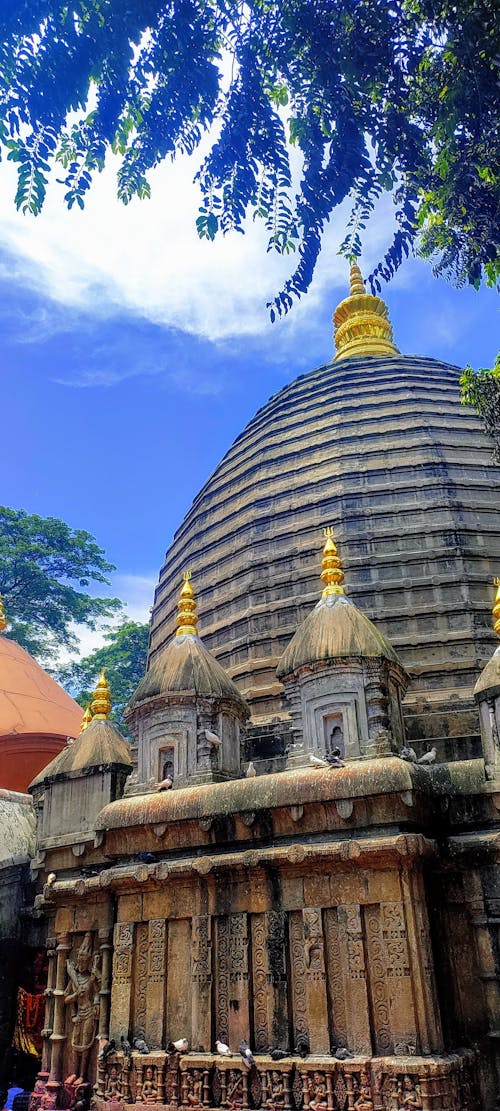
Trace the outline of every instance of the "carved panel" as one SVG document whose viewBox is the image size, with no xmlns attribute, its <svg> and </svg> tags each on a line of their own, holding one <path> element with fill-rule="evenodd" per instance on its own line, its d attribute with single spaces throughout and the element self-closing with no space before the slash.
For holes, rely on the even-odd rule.
<svg viewBox="0 0 500 1111">
<path fill-rule="evenodd" d="M 114 984 L 125 984 L 130 980 L 132 971 L 132 955 L 133 949 L 134 927 L 134 923 L 120 923 L 115 926 L 114 939 L 113 980 Z"/>
<path fill-rule="evenodd" d="M 266 941 L 266 926 L 264 914 L 253 914 L 251 920 L 252 952 L 253 986 L 254 1029 L 254 1043 L 256 1052 L 266 1052 L 270 1044 L 268 1022 L 267 993 L 267 977 L 268 971 Z"/>
<path fill-rule="evenodd" d="M 322 918 L 322 913 L 319 907 L 303 909 L 304 940 L 304 954 L 306 993 L 308 1013 L 308 1024 L 311 1053 L 321 1053 L 330 1051 L 330 1038 L 328 1024 L 328 1016 Z"/>
<path fill-rule="evenodd" d="M 149 921 L 148 938 L 149 951 L 148 960 L 148 979 L 146 1005 L 146 1041 L 151 1048 L 159 1048 L 163 1045 L 166 962 L 166 923 L 164 919 L 153 919 Z"/>
<path fill-rule="evenodd" d="M 287 977 L 287 912 L 272 910 L 266 914 L 267 930 L 268 986 L 268 1022 L 270 1034 L 270 1044 L 288 1050 L 289 1040 Z"/>
<path fill-rule="evenodd" d="M 389 974 L 386 948 L 382 931 L 380 906 L 373 905 L 365 908 L 364 912 L 369 974 L 371 1011 L 375 1045 L 374 1051 L 383 1055 L 393 1052 L 393 1044 L 391 1034 L 389 1004 L 387 993 L 387 978 Z"/>
<path fill-rule="evenodd" d="M 212 1043 L 211 1018 L 211 983 L 212 979 L 211 962 L 211 917 L 206 915 L 193 916 L 192 923 L 192 959 L 191 968 L 192 990 L 192 1028 L 195 1041 L 195 1048 L 200 1051 L 209 1051 Z"/>
<path fill-rule="evenodd" d="M 228 953 L 229 973 L 229 1045 L 239 1045 L 242 1038 L 248 1037 L 249 1025 L 249 994 L 248 947 L 249 943 L 248 932 L 248 917 L 246 913 L 231 914 L 229 918 Z"/>
<path fill-rule="evenodd" d="M 410 960 L 403 903 L 399 902 L 381 903 L 381 924 L 386 953 L 390 1018 L 394 1053 L 399 1054 L 415 1053 L 417 1040 L 413 994 L 410 973 Z"/>
<path fill-rule="evenodd" d="M 217 919 L 217 979 L 216 1002 L 216 1036 L 222 1041 L 228 1044 L 229 1038 L 229 946 L 228 942 L 229 928 L 228 917 L 222 916 Z"/>
<path fill-rule="evenodd" d="M 342 1046 L 347 1046 L 347 1028 L 345 998 L 345 988 L 342 967 L 342 961 L 337 908 L 324 911 L 324 922 L 327 974 L 327 981 L 330 1017 L 329 1025 L 333 1032 L 335 1044 Z"/>
<path fill-rule="evenodd" d="M 371 1043 L 364 946 L 360 906 L 355 904 L 349 904 L 338 908 L 338 916 L 340 935 L 343 939 L 342 954 L 346 992 L 346 1022 L 348 1033 L 348 1047 L 353 1053 L 371 1054 Z"/>
<path fill-rule="evenodd" d="M 148 985 L 148 923 L 139 923 L 136 928 L 134 972 L 134 994 L 132 1031 L 133 1037 L 145 1037 L 146 1029 L 146 997 Z"/>
<path fill-rule="evenodd" d="M 306 971 L 304 945 L 304 935 L 302 913 L 299 911 L 290 913 L 289 920 L 292 987 L 292 998 L 294 1047 L 309 1046 L 308 1013 L 305 980 L 306 982 Z"/>
</svg>

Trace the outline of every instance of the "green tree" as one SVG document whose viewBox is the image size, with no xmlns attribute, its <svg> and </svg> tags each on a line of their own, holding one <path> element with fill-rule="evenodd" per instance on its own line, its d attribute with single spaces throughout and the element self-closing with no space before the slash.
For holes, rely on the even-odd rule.
<svg viewBox="0 0 500 1111">
<path fill-rule="evenodd" d="M 482 418 L 485 431 L 494 440 L 494 448 L 493 455 L 495 462 L 500 463 L 500 352 L 492 369 L 480 368 L 476 371 L 471 367 L 467 365 L 460 378 L 461 403 L 473 406 Z"/>
<path fill-rule="evenodd" d="M 326 222 L 346 197 L 352 201 L 352 217 L 341 251 L 349 257 L 359 255 L 366 222 L 383 191 L 393 194 L 397 230 L 370 279 L 374 290 L 391 277 L 409 252 L 420 249 L 437 270 L 458 283 L 494 282 L 499 276 L 500 211 L 499 196 L 500 134 L 496 72 L 500 48 L 497 0 L 248 0 L 242 5 L 222 0 L 21 0 L 4 6 L 0 66 L 0 139 L 19 172 L 16 203 L 23 211 L 40 212 L 51 172 L 61 173 L 66 204 L 83 206 L 94 175 L 102 169 L 109 150 L 119 156 L 118 194 L 123 202 L 150 195 L 149 171 L 166 157 L 193 152 L 206 132 L 212 144 L 197 176 L 204 196 L 197 221 L 198 235 L 212 239 L 218 231 L 240 230 L 249 211 L 264 221 L 269 233 L 269 249 L 296 253 L 295 270 L 270 305 L 271 315 L 283 314 L 310 285 Z M 302 157 L 302 178 L 297 188 L 292 181 L 289 146 L 296 145 Z"/>
<path fill-rule="evenodd" d="M 86 657 L 59 670 L 57 678 L 70 692 L 84 709 L 90 703 L 99 674 L 105 666 L 113 705 L 111 718 L 119 727 L 123 729 L 123 710 L 145 673 L 146 667 L 149 633 L 149 625 L 126 620 L 115 629 L 108 630 L 105 635 L 106 644 Z"/>
<path fill-rule="evenodd" d="M 42 517 L 6 507 L 0 507 L 0 589 L 9 623 L 9 634 L 32 654 L 49 663 L 62 647 L 75 648 L 77 643 L 72 624 L 84 624 L 92 630 L 104 618 L 113 617 L 121 608 L 121 602 L 116 598 L 93 597 L 85 589 L 95 583 L 107 585 L 114 566 L 107 561 L 92 535 L 85 531 L 72 529 L 60 519 Z"/>
</svg>

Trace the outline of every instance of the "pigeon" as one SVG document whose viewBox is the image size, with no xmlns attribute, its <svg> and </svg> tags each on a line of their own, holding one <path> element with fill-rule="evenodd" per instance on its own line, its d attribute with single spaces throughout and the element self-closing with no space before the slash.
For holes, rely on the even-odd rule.
<svg viewBox="0 0 500 1111">
<path fill-rule="evenodd" d="M 219 1055 L 224 1056 L 231 1057 L 232 1055 L 229 1046 L 217 1039 L 216 1042 L 216 1050 Z"/>
<path fill-rule="evenodd" d="M 173 780 L 171 776 L 166 776 L 162 781 L 157 784 L 157 791 L 159 792 L 172 789 L 173 785 Z"/>
<path fill-rule="evenodd" d="M 99 1050 L 98 1059 L 102 1060 L 106 1060 L 108 1056 L 113 1055 L 116 1051 L 116 1046 L 114 1038 L 111 1040 L 105 1039 L 100 1036 L 98 1040 L 99 1040 L 100 1049 Z"/>
<path fill-rule="evenodd" d="M 214 749 L 222 744 L 221 738 L 214 733 L 207 729 L 204 729 L 203 732 L 207 742 L 208 740 Z"/>
<path fill-rule="evenodd" d="M 247 778 L 251 778 L 256 776 L 256 770 L 254 764 L 250 761 L 247 767 L 246 772 L 245 774 Z"/>
<path fill-rule="evenodd" d="M 309 1045 L 308 1041 L 304 1038 L 298 1038 L 296 1046 L 296 1052 L 301 1058 L 305 1058 L 309 1053 Z"/>
<path fill-rule="evenodd" d="M 345 765 L 344 761 L 342 760 L 340 748 L 335 748 L 332 752 L 327 758 L 329 766 L 332 767 L 344 767 Z"/>
<path fill-rule="evenodd" d="M 133 1044 L 134 1049 L 138 1051 L 140 1054 L 144 1055 L 149 1054 L 150 1050 L 143 1038 L 138 1037 L 134 1039 Z"/>
<path fill-rule="evenodd" d="M 311 765 L 317 768 L 330 768 L 329 762 L 325 759 L 318 757 L 311 753 L 309 755 L 309 761 Z"/>
<path fill-rule="evenodd" d="M 50 872 L 47 877 L 46 886 L 50 887 L 54 885 L 56 881 L 56 873 L 54 872 Z"/>
<path fill-rule="evenodd" d="M 120 1038 L 121 1045 L 121 1049 L 123 1053 L 126 1058 L 130 1057 L 131 1053 L 131 1047 L 130 1042 L 122 1034 Z"/>
<path fill-rule="evenodd" d="M 403 746 L 399 753 L 400 758 L 408 762 L 417 763 L 417 756 L 415 751 L 412 747 L 408 746 Z"/>
<path fill-rule="evenodd" d="M 421 765 L 430 765 L 434 763 L 436 759 L 437 751 L 435 747 L 432 747 L 431 749 L 419 758 L 418 757 L 417 763 Z"/>
<path fill-rule="evenodd" d="M 288 1055 L 287 1051 L 278 1048 L 270 1049 L 270 1056 L 273 1061 L 279 1061 L 285 1059 Z"/>
<path fill-rule="evenodd" d="M 336 1059 L 343 1061 L 349 1059 L 351 1059 L 354 1055 L 347 1049 L 343 1047 L 338 1047 L 335 1051 L 334 1055 Z"/>
<path fill-rule="evenodd" d="M 181 1038 L 175 1041 L 169 1041 L 167 1044 L 167 1051 L 172 1052 L 187 1053 L 189 1050 L 189 1043 L 187 1038 Z"/>
<path fill-rule="evenodd" d="M 137 859 L 144 863 L 156 863 L 158 854 L 148 851 L 139 851 L 137 854 Z"/>
<path fill-rule="evenodd" d="M 247 1069 L 251 1069 L 255 1063 L 253 1054 L 247 1042 L 243 1039 L 240 1044 L 239 1048 L 243 1063 Z"/>
</svg>

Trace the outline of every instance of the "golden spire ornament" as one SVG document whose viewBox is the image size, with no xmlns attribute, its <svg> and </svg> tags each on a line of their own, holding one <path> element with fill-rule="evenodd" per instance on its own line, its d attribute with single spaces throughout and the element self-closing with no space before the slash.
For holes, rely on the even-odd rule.
<svg viewBox="0 0 500 1111">
<path fill-rule="evenodd" d="M 4 632 L 7 627 L 8 622 L 5 616 L 3 605 L 3 600 L 0 594 L 0 633 Z"/>
<path fill-rule="evenodd" d="M 106 678 L 105 669 L 103 669 L 99 679 L 92 699 L 90 708 L 92 717 L 92 720 L 108 720 L 112 706 L 109 686 Z"/>
<path fill-rule="evenodd" d="M 82 722 L 81 730 L 80 731 L 80 736 L 84 732 L 93 719 L 92 711 L 89 703 L 88 704 L 83 715 Z"/>
<path fill-rule="evenodd" d="M 176 631 L 176 636 L 193 635 L 198 635 L 197 625 L 196 602 L 193 588 L 191 584 L 191 571 L 185 571 L 183 574 L 183 585 L 180 591 L 178 607 L 177 623 L 178 627 Z"/>
<path fill-rule="evenodd" d="M 398 350 L 393 341 L 392 327 L 388 318 L 388 308 L 380 297 L 366 293 L 360 269 L 357 263 L 353 262 L 350 268 L 350 294 L 338 306 L 334 313 L 334 335 L 336 351 L 335 360 L 353 357 L 361 357 L 369 355 L 380 356 L 388 356 L 398 354 Z"/>
<path fill-rule="evenodd" d="M 496 588 L 496 594 L 492 612 L 494 620 L 493 625 L 495 631 L 500 637 L 500 578 L 494 578 L 494 584 Z"/>
<path fill-rule="evenodd" d="M 333 538 L 333 529 L 327 526 L 324 530 L 325 542 L 323 552 L 321 578 L 325 585 L 322 593 L 322 597 L 333 595 L 345 594 L 344 588 L 342 584 L 344 580 L 344 573 L 342 569 L 341 562 L 335 542 Z"/>
</svg>

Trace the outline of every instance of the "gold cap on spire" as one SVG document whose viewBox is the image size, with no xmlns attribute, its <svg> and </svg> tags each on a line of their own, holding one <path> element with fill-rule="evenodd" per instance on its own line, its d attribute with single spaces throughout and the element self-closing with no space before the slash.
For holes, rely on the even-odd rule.
<svg viewBox="0 0 500 1111">
<path fill-rule="evenodd" d="M 3 602 L 2 596 L 0 594 L 0 633 L 4 632 L 7 627 L 8 623 L 4 613 Z"/>
<path fill-rule="evenodd" d="M 350 269 L 350 294 L 338 306 L 334 313 L 334 335 L 336 351 L 335 360 L 365 355 L 386 356 L 398 354 L 398 350 L 393 342 L 392 327 L 388 318 L 388 308 L 380 297 L 366 293 L 359 265 L 353 262 Z"/>
<path fill-rule="evenodd" d="M 493 625 L 495 631 L 500 637 L 500 578 L 494 578 L 494 584 L 497 588 L 496 593 L 495 600 L 492 611 L 494 620 Z"/>
<path fill-rule="evenodd" d="M 80 735 L 81 735 L 93 719 L 92 711 L 89 703 L 88 704 L 83 715 L 81 728 Z"/>
<path fill-rule="evenodd" d="M 342 584 L 344 580 L 344 573 L 341 566 L 341 562 L 335 542 L 333 539 L 333 529 L 329 527 L 324 529 L 325 542 L 323 551 L 321 579 L 325 584 L 322 594 L 323 597 L 345 593 L 344 588 Z"/>
<path fill-rule="evenodd" d="M 92 720 L 107 720 L 112 707 L 109 685 L 106 678 L 105 669 L 103 669 L 99 679 L 92 699 L 90 708 L 92 716 Z"/>
<path fill-rule="evenodd" d="M 191 635 L 198 635 L 197 626 L 196 602 L 192 585 L 191 584 L 191 572 L 186 570 L 183 574 L 183 585 L 180 592 L 178 605 L 177 626 L 176 636 Z"/>
</svg>

